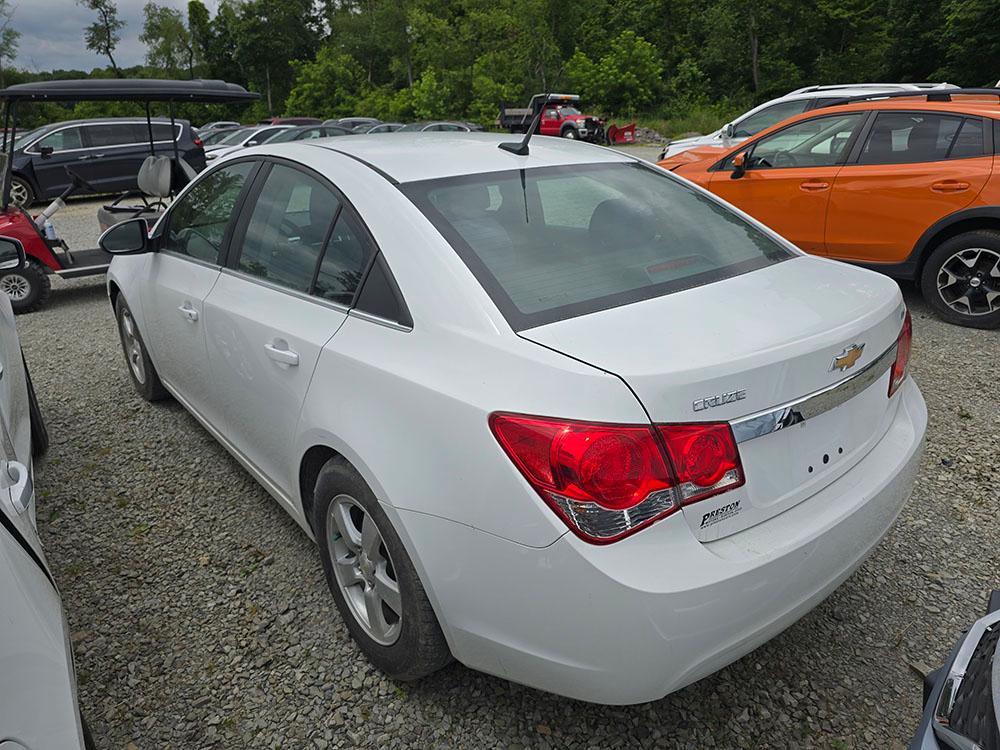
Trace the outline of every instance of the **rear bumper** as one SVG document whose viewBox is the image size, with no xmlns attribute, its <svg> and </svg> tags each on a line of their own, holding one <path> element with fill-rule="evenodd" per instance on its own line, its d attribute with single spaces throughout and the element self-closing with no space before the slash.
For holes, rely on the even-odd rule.
<svg viewBox="0 0 1000 750">
<path fill-rule="evenodd" d="M 525 547 L 437 517 L 402 511 L 398 518 L 455 657 L 467 665 L 533 687 L 587 701 L 611 704 L 631 704 L 657 699 L 718 670 L 772 638 L 823 600 L 860 564 L 887 531 L 910 494 L 921 453 L 927 417 L 922 397 L 912 378 L 900 389 L 898 414 L 885 436 L 851 471 L 809 499 L 764 523 L 712 543 L 699 544 L 682 518 L 676 515 L 614 545 L 592 547 L 568 533 L 545 549 Z"/>
</svg>

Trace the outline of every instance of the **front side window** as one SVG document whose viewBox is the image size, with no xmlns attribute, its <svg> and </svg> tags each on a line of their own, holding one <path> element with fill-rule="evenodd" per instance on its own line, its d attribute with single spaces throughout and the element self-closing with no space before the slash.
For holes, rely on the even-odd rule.
<svg viewBox="0 0 1000 750">
<path fill-rule="evenodd" d="M 968 156 L 970 150 L 977 149 L 980 156 L 984 152 L 981 122 L 950 115 L 904 112 L 881 112 L 877 117 L 858 160 L 858 164 L 888 164 L 941 161 L 950 158 L 954 152 L 953 143 L 959 147 L 954 157 Z M 961 131 L 966 131 L 963 138 Z"/>
<path fill-rule="evenodd" d="M 83 146 L 80 127 L 71 127 L 58 130 L 39 140 L 35 145 L 31 147 L 31 150 L 38 151 L 42 148 L 49 147 L 55 152 L 82 148 Z"/>
<path fill-rule="evenodd" d="M 215 171 L 198 180 L 189 190 L 174 203 L 168 217 L 163 249 L 181 254 L 210 263 L 218 263 L 227 227 L 232 217 L 233 209 L 247 179 L 256 163 L 250 162 L 240 162 Z"/>
<path fill-rule="evenodd" d="M 752 146 L 748 168 L 759 169 L 830 166 L 842 163 L 847 154 L 846 149 L 852 137 L 865 118 L 865 112 L 819 117 L 799 122 L 763 138 Z"/>
<path fill-rule="evenodd" d="M 517 170 L 409 183 L 400 188 L 442 233 L 487 291 L 513 328 L 520 330 L 709 283 L 770 265 L 795 255 L 718 202 L 673 178 L 637 163 L 617 163 Z"/>
<path fill-rule="evenodd" d="M 780 102 L 757 112 L 736 123 L 734 137 L 743 138 L 751 137 L 764 130 L 794 115 L 804 111 L 809 103 L 809 99 L 800 99 Z"/>
<path fill-rule="evenodd" d="M 304 294 L 311 289 L 321 255 L 340 204 L 333 192 L 313 176 L 278 163 L 271 170 L 255 203 L 237 262 L 237 268 L 241 271 Z"/>
</svg>

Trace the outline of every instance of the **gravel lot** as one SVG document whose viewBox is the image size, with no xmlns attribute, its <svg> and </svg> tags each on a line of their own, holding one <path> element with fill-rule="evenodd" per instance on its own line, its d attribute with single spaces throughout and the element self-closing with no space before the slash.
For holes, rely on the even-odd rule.
<svg viewBox="0 0 1000 750">
<path fill-rule="evenodd" d="M 921 692 L 919 670 L 938 665 L 961 629 L 981 614 L 990 586 L 1000 585 L 997 562 L 1000 539 L 996 488 L 1000 481 L 1000 398 L 996 397 L 1000 334 L 951 327 L 935 319 L 916 294 L 907 290 L 915 327 L 913 369 L 931 411 L 925 459 L 913 497 L 894 528 L 869 561 L 824 604 L 770 643 L 723 671 L 659 702 L 628 708 L 607 708 L 561 699 L 453 665 L 417 685 L 393 684 L 369 667 L 338 620 L 314 548 L 294 523 L 176 402 L 150 406 L 132 394 L 101 279 L 55 281 L 49 307 L 18 319 L 24 348 L 53 440 L 49 455 L 36 466 L 40 530 L 61 589 L 76 651 L 81 704 L 101 748 L 502 747 L 743 747 L 904 748 L 919 719 Z M 96 233 L 95 201 L 76 202 L 56 219 L 64 234 L 78 242 Z"/>
</svg>

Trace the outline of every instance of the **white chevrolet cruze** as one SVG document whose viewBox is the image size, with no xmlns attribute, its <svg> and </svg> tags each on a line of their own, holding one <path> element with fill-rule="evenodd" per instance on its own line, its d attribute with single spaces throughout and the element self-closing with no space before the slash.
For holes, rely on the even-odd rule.
<svg viewBox="0 0 1000 750">
<path fill-rule="evenodd" d="M 402 135 L 266 145 L 223 160 L 195 179 L 147 236 L 142 221 L 119 223 L 101 239 L 114 258 L 107 280 L 133 385 L 146 399 L 176 397 L 316 540 L 335 602 L 353 637 L 375 665 L 397 679 L 419 678 L 455 658 L 473 668 L 582 700 L 623 705 L 659 698 L 730 663 L 789 626 L 836 588 L 879 542 L 911 492 L 926 424 L 925 402 L 907 371 L 911 324 L 896 284 L 885 276 L 805 254 L 713 196 L 656 167 L 599 147 L 536 136 L 526 156 L 499 148 L 504 136 Z"/>
</svg>

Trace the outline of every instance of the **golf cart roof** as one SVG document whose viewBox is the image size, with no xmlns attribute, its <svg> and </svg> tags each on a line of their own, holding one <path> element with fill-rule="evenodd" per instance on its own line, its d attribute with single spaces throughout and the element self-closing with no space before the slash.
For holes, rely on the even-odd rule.
<svg viewBox="0 0 1000 750">
<path fill-rule="evenodd" d="M 0 90 L 0 100 L 13 101 L 61 101 L 65 102 L 106 100 L 151 102 L 158 101 L 210 103 L 247 102 L 259 99 L 260 94 L 249 92 L 241 86 L 218 80 L 100 79 L 77 79 L 42 81 L 14 85 Z"/>
</svg>

